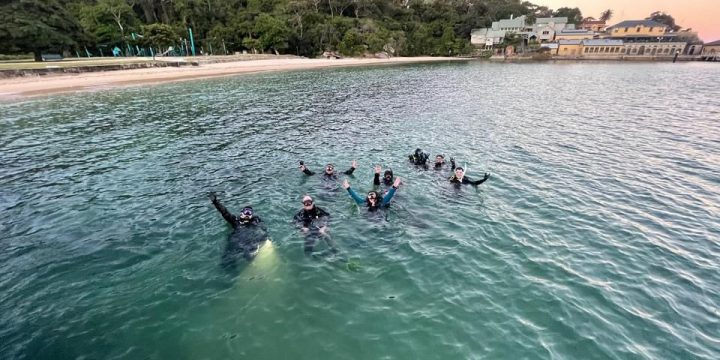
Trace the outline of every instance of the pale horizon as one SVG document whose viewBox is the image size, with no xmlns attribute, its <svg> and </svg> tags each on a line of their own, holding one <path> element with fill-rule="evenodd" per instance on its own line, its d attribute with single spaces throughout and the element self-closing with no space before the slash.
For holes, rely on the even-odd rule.
<svg viewBox="0 0 720 360">
<path fill-rule="evenodd" d="M 698 33 L 700 38 L 705 42 L 720 40 L 720 6 L 718 0 L 688 0 L 684 1 L 670 0 L 637 0 L 633 1 L 621 0 L 607 0 L 603 1 L 589 0 L 539 0 L 531 2 L 537 5 L 546 6 L 555 10 L 561 7 L 580 8 L 584 17 L 590 16 L 598 18 L 605 9 L 612 9 L 614 13 L 608 25 L 615 24 L 624 20 L 638 20 L 643 19 L 655 11 L 662 11 L 673 16 L 677 24 L 684 28 L 691 28 Z"/>
</svg>

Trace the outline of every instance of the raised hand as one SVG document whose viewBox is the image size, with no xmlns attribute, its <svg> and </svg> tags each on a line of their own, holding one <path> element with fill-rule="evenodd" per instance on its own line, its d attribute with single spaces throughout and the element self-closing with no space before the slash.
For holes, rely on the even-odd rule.
<svg viewBox="0 0 720 360">
<path fill-rule="evenodd" d="M 217 200 L 217 196 L 216 196 L 215 192 L 209 192 L 208 196 L 211 201 L 214 202 Z"/>
<path fill-rule="evenodd" d="M 357 168 L 357 164 L 356 160 L 353 160 L 351 164 L 352 169 L 353 168 Z"/>
<path fill-rule="evenodd" d="M 375 168 L 375 174 L 380 174 L 382 170 L 382 169 L 380 165 L 376 165 Z"/>
<path fill-rule="evenodd" d="M 350 186 L 350 185 L 347 179 L 344 179 L 342 185 L 346 190 L 351 187 Z"/>
<path fill-rule="evenodd" d="M 397 177 L 394 182 L 393 186 L 397 188 L 402 182 L 400 177 Z"/>
</svg>

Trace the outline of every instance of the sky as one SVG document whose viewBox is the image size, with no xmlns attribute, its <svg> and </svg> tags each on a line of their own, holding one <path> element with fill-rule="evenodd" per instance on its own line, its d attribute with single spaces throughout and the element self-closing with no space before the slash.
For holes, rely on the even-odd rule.
<svg viewBox="0 0 720 360">
<path fill-rule="evenodd" d="M 605 9 L 611 9 L 615 12 L 608 24 L 613 25 L 624 20 L 641 20 L 648 16 L 655 11 L 663 11 L 673 16 L 677 24 L 685 28 L 691 28 L 699 33 L 700 38 L 706 42 L 720 40 L 720 0 L 715 0 L 530 0 L 531 3 L 555 9 L 562 7 L 580 8 L 584 17 L 590 16 L 598 18 Z"/>
</svg>

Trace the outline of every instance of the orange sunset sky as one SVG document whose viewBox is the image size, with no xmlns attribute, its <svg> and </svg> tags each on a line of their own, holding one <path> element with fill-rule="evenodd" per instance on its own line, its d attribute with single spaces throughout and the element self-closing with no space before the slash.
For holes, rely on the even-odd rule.
<svg viewBox="0 0 720 360">
<path fill-rule="evenodd" d="M 529 0 L 533 3 L 555 9 L 562 7 L 579 7 L 584 17 L 592 16 L 596 18 L 600 16 L 601 12 L 607 9 L 612 9 L 615 13 L 609 22 L 612 25 L 624 20 L 636 20 L 643 19 L 654 11 L 663 11 L 673 16 L 677 24 L 685 28 L 691 28 L 699 33 L 700 38 L 706 42 L 720 40 L 720 0 L 597 0 Z"/>
</svg>

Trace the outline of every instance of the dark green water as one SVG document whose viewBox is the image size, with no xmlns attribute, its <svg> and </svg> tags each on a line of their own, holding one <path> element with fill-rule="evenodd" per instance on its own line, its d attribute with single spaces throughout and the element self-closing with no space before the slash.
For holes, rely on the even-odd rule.
<svg viewBox="0 0 720 360">
<path fill-rule="evenodd" d="M 61 96 L 0 106 L 0 359 L 720 359 L 720 101 L 720 67 L 713 64 L 486 64 L 468 63 L 276 73 Z M 386 216 L 369 216 L 344 193 L 296 170 L 299 159 L 318 172 L 327 161 L 345 169 L 354 158 L 360 163 L 351 183 L 361 191 L 370 189 L 373 163 L 389 167 L 406 180 Z M 269 226 L 273 244 L 236 275 L 221 268 L 220 261 L 229 228 L 207 200 L 212 189 L 232 211 L 251 203 Z M 302 239 L 290 222 L 304 193 L 315 195 L 319 205 L 332 212 L 331 236 L 356 268 L 335 257 L 305 258 Z M 456 157 L 472 179 L 490 171 L 491 180 L 478 187 L 452 188 L 441 173 L 414 170 L 404 159 L 416 147 Z"/>
</svg>

